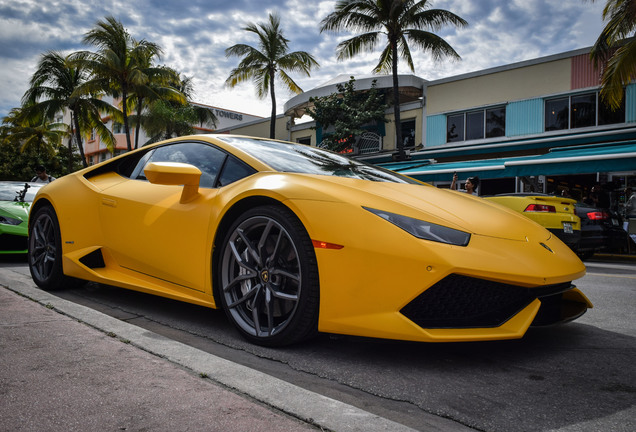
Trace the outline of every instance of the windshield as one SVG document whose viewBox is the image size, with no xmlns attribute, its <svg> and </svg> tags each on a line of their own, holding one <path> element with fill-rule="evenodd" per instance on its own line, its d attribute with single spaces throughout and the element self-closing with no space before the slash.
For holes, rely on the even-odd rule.
<svg viewBox="0 0 636 432">
<path fill-rule="evenodd" d="M 388 170 L 361 162 L 336 153 L 301 144 L 286 143 L 277 141 L 236 137 L 217 137 L 218 139 L 233 145 L 265 163 L 277 171 L 334 176 L 386 182 L 419 184 L 417 181 Z"/>
<path fill-rule="evenodd" d="M 17 195 L 17 193 L 23 191 L 25 188 L 25 183 L 0 183 L 0 201 L 14 201 Z M 28 187 L 26 194 L 24 198 L 24 202 L 32 202 L 34 198 L 36 193 L 40 186 L 35 186 L 27 183 Z"/>
</svg>

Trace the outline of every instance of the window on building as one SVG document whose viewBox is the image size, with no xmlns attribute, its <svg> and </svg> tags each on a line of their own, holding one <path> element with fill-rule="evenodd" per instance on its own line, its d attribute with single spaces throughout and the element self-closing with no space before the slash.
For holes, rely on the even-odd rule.
<svg viewBox="0 0 636 432">
<path fill-rule="evenodd" d="M 401 130 L 403 143 L 405 148 L 413 148 L 415 145 L 415 119 L 407 119 L 401 121 Z"/>
<path fill-rule="evenodd" d="M 311 137 L 308 136 L 308 137 L 297 138 L 296 141 L 297 143 L 307 145 L 311 145 Z"/>
<path fill-rule="evenodd" d="M 475 140 L 494 137 L 505 136 L 505 116 L 506 108 L 504 106 L 471 111 L 454 114 L 447 116 L 447 142 L 452 142 L 468 140 Z"/>
<path fill-rule="evenodd" d="M 115 134 L 119 134 L 123 133 L 123 126 L 121 123 L 115 122 L 113 124 L 113 133 Z"/>
<path fill-rule="evenodd" d="M 489 138 L 505 136 L 506 114 L 506 107 L 498 107 L 496 108 L 486 109 L 486 138 Z"/>
<path fill-rule="evenodd" d="M 583 94 L 585 95 L 572 96 L 571 101 L 571 119 L 570 124 L 572 128 L 587 127 L 596 126 L 596 94 Z"/>
<path fill-rule="evenodd" d="M 447 142 L 464 141 L 464 113 L 461 114 L 451 115 L 447 117 Z"/>
<path fill-rule="evenodd" d="M 625 114 L 624 103 L 618 110 L 611 110 L 599 97 L 597 92 L 562 97 L 545 100 L 545 130 L 548 131 L 590 127 L 601 125 L 620 123 L 625 122 Z"/>
<path fill-rule="evenodd" d="M 479 111 L 466 113 L 466 140 L 482 139 L 484 136 L 484 110 Z"/>
<path fill-rule="evenodd" d="M 546 100 L 545 105 L 545 131 L 568 129 L 568 124 L 569 98 L 559 98 L 557 99 Z"/>
<path fill-rule="evenodd" d="M 96 134 L 95 129 L 91 129 L 90 134 L 90 141 L 94 141 L 96 138 Z"/>
<path fill-rule="evenodd" d="M 598 112 L 598 125 L 605 125 L 612 124 L 621 123 L 625 122 L 625 96 L 623 93 L 623 97 L 621 100 L 621 104 L 618 109 L 614 110 L 603 102 L 602 98 L 599 97 Z"/>
</svg>

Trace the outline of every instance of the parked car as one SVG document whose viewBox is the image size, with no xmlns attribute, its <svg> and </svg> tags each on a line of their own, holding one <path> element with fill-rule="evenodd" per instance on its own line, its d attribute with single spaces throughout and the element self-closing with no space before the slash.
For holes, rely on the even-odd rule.
<svg viewBox="0 0 636 432">
<path fill-rule="evenodd" d="M 2 181 L 0 184 L 0 254 L 23 254 L 27 253 L 28 217 L 30 205 L 33 200 L 35 195 L 41 184 L 37 183 Z"/>
<path fill-rule="evenodd" d="M 575 212 L 575 207 L 576 201 L 573 199 L 534 193 L 510 193 L 484 197 L 485 199 L 505 206 L 520 213 L 544 227 L 554 234 L 562 241 L 572 249 L 576 251 L 581 238 L 581 221 Z"/>
<path fill-rule="evenodd" d="M 320 332 L 417 341 L 470 341 L 521 338 L 530 326 L 569 321 L 582 315 L 592 304 L 571 282 L 585 275 L 585 266 L 571 250 L 540 226 L 519 215 L 477 197 L 434 187 L 401 175 L 311 146 L 265 139 L 226 135 L 196 135 L 172 139 L 142 148 L 66 176 L 41 188 L 34 202 L 29 223 L 29 266 L 34 282 L 43 289 L 59 289 L 78 279 L 108 284 L 223 310 L 244 338 L 261 345 L 277 346 L 298 342 Z"/>
<path fill-rule="evenodd" d="M 596 253 L 601 252 L 624 252 L 633 248 L 631 246 L 632 240 L 622 226 L 622 221 L 619 215 L 607 209 L 598 209 L 585 203 L 576 203 L 576 214 L 581 218 L 581 237 L 580 242 L 577 248 L 577 253 L 581 259 L 588 259 Z"/>
</svg>

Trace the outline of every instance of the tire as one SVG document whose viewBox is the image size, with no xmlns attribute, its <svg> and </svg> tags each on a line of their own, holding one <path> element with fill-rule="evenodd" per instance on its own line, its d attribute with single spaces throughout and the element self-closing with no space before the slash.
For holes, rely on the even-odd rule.
<svg viewBox="0 0 636 432">
<path fill-rule="evenodd" d="M 242 335 L 252 343 L 265 346 L 282 346 L 298 342 L 316 334 L 319 309 L 319 287 L 317 263 L 312 243 L 302 224 L 292 212 L 285 208 L 273 205 L 266 205 L 251 209 L 237 218 L 228 231 L 221 245 L 217 271 L 219 292 L 222 306 L 226 314 Z"/>
<path fill-rule="evenodd" d="M 59 222 L 54 210 L 49 206 L 44 206 L 37 209 L 31 217 L 29 232 L 29 238 L 28 261 L 30 273 L 35 283 L 43 290 L 54 290 L 59 289 L 69 283 L 72 279 L 65 276 L 62 269 L 62 246 Z"/>
</svg>

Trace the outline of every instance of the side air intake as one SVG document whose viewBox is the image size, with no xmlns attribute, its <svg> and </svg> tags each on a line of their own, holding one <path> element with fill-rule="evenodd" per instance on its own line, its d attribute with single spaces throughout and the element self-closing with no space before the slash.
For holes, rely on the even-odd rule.
<svg viewBox="0 0 636 432">
<path fill-rule="evenodd" d="M 101 249 L 96 249 L 96 250 L 84 256 L 79 261 L 84 265 L 92 269 L 100 268 L 104 268 L 105 264 L 103 256 Z"/>
</svg>

